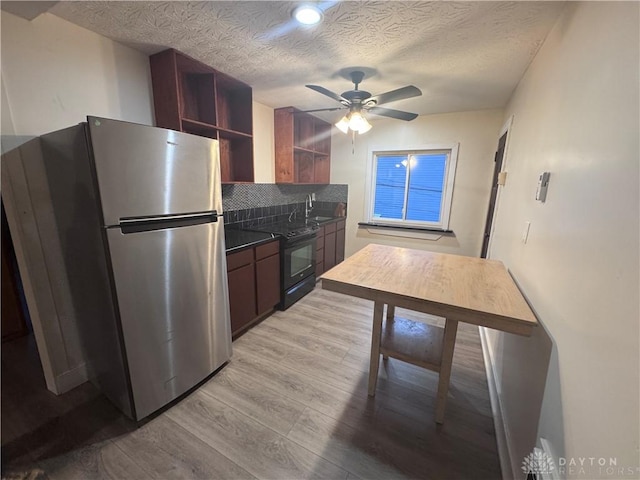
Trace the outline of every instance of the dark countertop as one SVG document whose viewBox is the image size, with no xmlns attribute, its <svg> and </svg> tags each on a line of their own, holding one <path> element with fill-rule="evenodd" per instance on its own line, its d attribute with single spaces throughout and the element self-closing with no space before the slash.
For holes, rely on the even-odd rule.
<svg viewBox="0 0 640 480">
<path fill-rule="evenodd" d="M 225 227 L 225 237 L 226 253 L 231 253 L 247 247 L 258 245 L 272 240 L 278 238 L 278 235 L 274 235 L 269 233 Z M 340 220 L 346 219 L 346 217 L 327 217 L 323 217 L 323 220 L 315 220 L 321 226 L 329 223 L 336 222 Z M 312 219 L 315 217 L 309 217 Z"/>
<path fill-rule="evenodd" d="M 328 219 L 324 220 L 318 220 L 317 222 L 320 226 L 331 223 L 337 222 L 341 220 L 346 220 L 346 217 L 342 216 L 338 217 L 324 217 Z"/>
<path fill-rule="evenodd" d="M 251 246 L 253 246 L 270 241 L 279 237 L 269 233 L 235 229 L 229 228 L 225 228 L 225 239 L 226 253 L 230 253 Z"/>
</svg>

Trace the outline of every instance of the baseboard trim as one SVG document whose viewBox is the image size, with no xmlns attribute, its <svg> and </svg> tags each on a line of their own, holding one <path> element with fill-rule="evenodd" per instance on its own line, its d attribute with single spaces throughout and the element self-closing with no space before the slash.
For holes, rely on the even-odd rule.
<svg viewBox="0 0 640 480">
<path fill-rule="evenodd" d="M 86 364 L 83 363 L 75 367 L 56 376 L 55 381 L 57 390 L 56 394 L 60 395 L 67 392 L 80 385 L 88 381 L 88 373 Z"/>
<path fill-rule="evenodd" d="M 497 390 L 496 379 L 491 353 L 486 336 L 486 329 L 483 327 L 479 327 L 479 331 L 486 373 L 495 432 L 496 436 L 498 452 L 503 480 L 514 480 L 516 476 L 512 469 L 511 455 L 510 454 L 508 436 L 504 422 L 501 403 Z"/>
</svg>

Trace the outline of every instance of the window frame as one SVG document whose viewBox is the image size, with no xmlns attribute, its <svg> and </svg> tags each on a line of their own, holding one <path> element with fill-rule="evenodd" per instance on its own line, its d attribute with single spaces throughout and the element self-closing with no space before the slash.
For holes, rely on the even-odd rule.
<svg viewBox="0 0 640 480">
<path fill-rule="evenodd" d="M 458 155 L 459 143 L 450 144 L 434 144 L 406 147 L 373 147 L 369 149 L 367 160 L 367 166 L 365 200 L 365 215 L 366 223 L 373 225 L 428 230 L 436 230 L 449 231 L 451 209 L 453 198 L 453 194 Z M 415 221 L 398 219 L 374 218 L 375 192 L 375 187 L 377 167 L 377 157 L 382 156 L 405 155 L 414 155 L 438 153 L 448 153 L 444 174 L 442 200 L 440 208 L 440 222 Z M 405 198 L 408 194 L 406 184 L 405 186 Z"/>
</svg>

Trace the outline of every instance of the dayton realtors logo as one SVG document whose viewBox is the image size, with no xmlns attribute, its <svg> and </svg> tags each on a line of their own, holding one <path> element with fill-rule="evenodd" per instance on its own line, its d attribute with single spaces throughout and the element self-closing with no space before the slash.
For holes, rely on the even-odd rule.
<svg viewBox="0 0 640 480">
<path fill-rule="evenodd" d="M 523 460 L 521 468 L 525 474 L 534 474 L 538 475 L 545 474 L 550 474 L 555 468 L 555 466 L 552 458 L 543 451 L 534 448 L 534 451 L 529 454 Z"/>
<path fill-rule="evenodd" d="M 533 452 L 526 456 L 523 460 L 521 468 L 525 475 L 531 474 L 545 478 L 556 478 L 559 474 L 560 478 L 571 477 L 590 479 L 595 478 L 640 478 L 640 467 L 627 467 L 618 465 L 618 459 L 614 457 L 607 458 L 599 457 L 558 457 L 556 466 L 552 457 L 539 448 L 534 448 Z"/>
<path fill-rule="evenodd" d="M 558 471 L 561 476 L 581 476 L 589 478 L 597 477 L 602 478 L 619 478 L 628 477 L 639 478 L 640 471 L 640 467 L 619 466 L 617 457 L 602 458 L 604 457 L 567 457 L 569 458 L 560 457 L 558 462 L 559 464 Z"/>
</svg>

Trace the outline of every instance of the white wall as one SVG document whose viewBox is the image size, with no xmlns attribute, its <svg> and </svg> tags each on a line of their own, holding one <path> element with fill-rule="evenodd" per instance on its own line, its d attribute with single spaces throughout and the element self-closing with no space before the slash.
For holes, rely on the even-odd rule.
<svg viewBox="0 0 640 480">
<path fill-rule="evenodd" d="M 486 213 L 488 205 L 498 134 L 502 124 L 503 110 L 484 110 L 480 111 L 421 116 L 411 122 L 383 119 L 372 120 L 373 130 L 361 136 L 356 135 L 354 154 L 350 135 L 334 132 L 332 139 L 331 183 L 349 184 L 348 214 L 346 232 L 346 256 L 350 255 L 370 243 L 377 243 L 472 256 L 479 256 Z M 370 148 L 391 149 L 432 144 L 451 144 L 459 142 L 459 150 L 451 214 L 450 228 L 456 236 L 443 236 L 436 240 L 390 236 L 373 233 L 358 227 L 358 222 L 365 221 L 365 194 L 367 165 Z"/>
<path fill-rule="evenodd" d="M 0 121 L 0 131 L 2 135 L 15 135 L 15 132 L 7 95 L 4 82 L 4 74 L 0 71 L 0 78 L 1 76 L 0 85 L 1 94 L 0 101 L 0 112 L 1 116 Z"/>
<path fill-rule="evenodd" d="M 253 101 L 253 109 L 254 173 L 255 183 L 275 183 L 275 161 L 274 138 L 274 109 L 259 103 Z"/>
<path fill-rule="evenodd" d="M 152 92 L 148 56 L 63 20 L 51 14 L 43 14 L 31 22 L 3 11 L 1 15 L 2 29 L 2 112 L 1 131 L 2 135 L 36 136 L 84 121 L 88 114 L 150 125 L 154 124 Z M 255 181 L 259 183 L 274 183 L 273 108 L 253 102 Z"/>
<path fill-rule="evenodd" d="M 521 475 L 520 464 L 540 437 L 547 439 L 556 455 L 566 457 L 616 458 L 619 466 L 639 467 L 640 384 L 639 355 L 639 250 L 640 246 L 639 149 L 639 3 L 589 2 L 569 4 L 518 86 L 504 114 L 514 115 L 506 161 L 507 183 L 500 195 L 490 256 L 503 261 L 512 272 L 537 313 L 542 326 L 531 340 L 487 330 L 511 450 L 513 471 Z M 534 201 L 538 173 L 552 172 L 546 203 Z M 568 477 L 600 479 L 600 471 L 593 470 L 565 472 Z M 521 236 L 526 221 L 532 222 L 527 244 L 522 243 Z M 625 470 L 625 478 L 638 478 L 640 469 L 630 474 Z M 543 361 L 551 353 L 548 371 Z M 624 478 L 617 473 L 606 478 Z"/>
<path fill-rule="evenodd" d="M 8 105 L 2 105 L 4 121 L 5 108 L 10 111 L 15 135 L 38 135 L 79 123 L 85 120 L 87 115 L 95 115 L 151 125 L 153 121 L 153 107 L 148 56 L 74 25 L 51 14 L 43 14 L 31 22 L 2 11 L 1 15 L 2 55 L 2 76 Z"/>
</svg>

